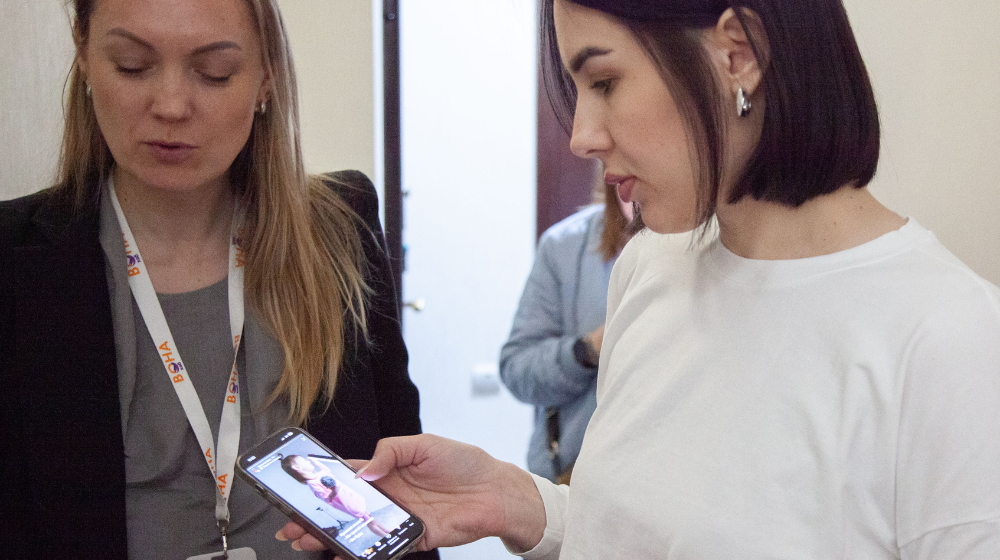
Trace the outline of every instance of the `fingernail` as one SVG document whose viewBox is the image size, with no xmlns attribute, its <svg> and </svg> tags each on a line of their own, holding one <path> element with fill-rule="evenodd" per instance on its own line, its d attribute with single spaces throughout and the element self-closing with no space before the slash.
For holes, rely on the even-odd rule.
<svg viewBox="0 0 1000 560">
<path fill-rule="evenodd" d="M 301 551 L 303 550 L 300 545 L 298 540 L 292 542 L 291 546 L 294 550 Z"/>
<path fill-rule="evenodd" d="M 362 474 L 367 470 L 371 463 L 369 463 L 357 471 L 354 478 L 356 479 L 361 477 Z"/>
<path fill-rule="evenodd" d="M 279 529 L 275 534 L 275 539 L 281 541 L 286 541 L 289 539 L 283 534 L 283 529 Z"/>
</svg>

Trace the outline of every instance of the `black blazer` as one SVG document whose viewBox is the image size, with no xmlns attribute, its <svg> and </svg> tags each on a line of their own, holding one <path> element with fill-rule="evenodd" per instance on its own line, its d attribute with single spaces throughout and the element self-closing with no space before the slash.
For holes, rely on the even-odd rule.
<svg viewBox="0 0 1000 560">
<path fill-rule="evenodd" d="M 99 212 L 96 203 L 78 211 L 44 192 L 0 203 L 0 556 L 7 558 L 127 558 L 124 453 L 120 419 L 114 335 L 103 251 L 99 242 Z M 360 215 L 367 227 L 358 227 L 370 266 L 366 279 L 375 292 L 368 306 L 371 342 L 347 347 L 334 402 L 325 413 L 315 410 L 307 429 L 342 457 L 370 458 L 379 438 L 420 433 L 418 393 L 407 372 L 407 356 L 398 319 L 395 290 L 378 215 L 378 199 L 371 182 L 359 171 L 332 173 L 331 187 Z M 408 558 L 438 558 L 437 551 L 413 554 Z"/>
</svg>

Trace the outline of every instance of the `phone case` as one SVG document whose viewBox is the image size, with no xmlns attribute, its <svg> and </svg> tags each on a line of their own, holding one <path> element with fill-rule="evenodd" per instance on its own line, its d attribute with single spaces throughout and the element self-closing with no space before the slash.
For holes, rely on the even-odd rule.
<svg viewBox="0 0 1000 560">
<path fill-rule="evenodd" d="M 343 558 L 355 560 L 387 560 L 400 558 L 418 542 L 425 529 L 422 521 L 376 487 L 354 476 L 356 470 L 306 432 L 298 428 L 290 427 L 277 431 L 249 451 L 240 456 L 237 462 L 237 473 L 282 512 Z"/>
</svg>

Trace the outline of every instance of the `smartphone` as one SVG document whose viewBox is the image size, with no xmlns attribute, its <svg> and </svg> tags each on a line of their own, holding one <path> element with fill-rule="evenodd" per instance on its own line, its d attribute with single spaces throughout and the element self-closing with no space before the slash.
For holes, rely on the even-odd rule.
<svg viewBox="0 0 1000 560">
<path fill-rule="evenodd" d="M 374 486 L 355 476 L 356 471 L 305 431 L 293 426 L 276 432 L 239 458 L 237 464 L 237 473 L 284 513 L 342 558 L 353 560 L 384 560 L 400 558 L 415 545 L 425 530 L 422 521 Z"/>
</svg>

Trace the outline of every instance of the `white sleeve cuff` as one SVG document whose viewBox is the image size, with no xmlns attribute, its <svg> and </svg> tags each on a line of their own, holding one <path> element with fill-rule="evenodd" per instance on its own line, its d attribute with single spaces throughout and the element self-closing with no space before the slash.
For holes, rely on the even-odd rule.
<svg viewBox="0 0 1000 560">
<path fill-rule="evenodd" d="M 569 491 L 569 487 L 565 485 L 557 485 L 542 477 L 531 474 L 537 489 L 542 498 L 546 516 L 546 525 L 542 539 L 534 548 L 525 552 L 518 552 L 507 547 L 508 551 L 527 560 L 557 560 L 559 556 L 565 528 L 565 517 Z"/>
</svg>

